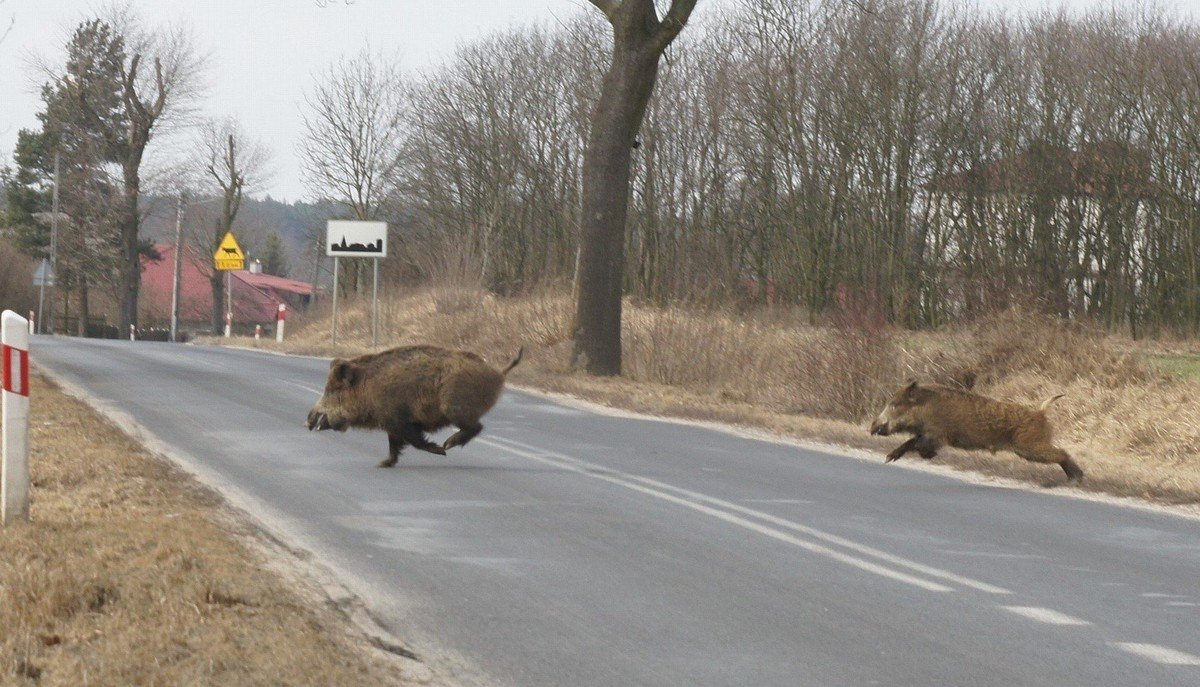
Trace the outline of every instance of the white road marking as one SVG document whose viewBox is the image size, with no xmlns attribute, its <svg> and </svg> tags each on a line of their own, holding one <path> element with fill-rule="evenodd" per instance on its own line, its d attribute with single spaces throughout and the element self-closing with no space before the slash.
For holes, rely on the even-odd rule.
<svg viewBox="0 0 1200 687">
<path fill-rule="evenodd" d="M 809 551 L 881 576 L 907 583 L 929 591 L 938 592 L 953 592 L 951 588 L 897 571 L 793 536 L 786 533 L 702 504 L 623 479 L 622 474 L 605 468 L 580 465 L 533 453 L 499 443 L 493 440 L 478 439 L 479 443 L 484 443 L 528 459 L 563 468 L 655 497 L 705 514 Z"/>
<path fill-rule="evenodd" d="M 321 395 L 323 391 L 304 385 L 288 380 L 284 379 L 280 379 L 280 381 L 303 390 L 311 392 L 315 394 Z"/>
<path fill-rule="evenodd" d="M 1065 626 L 1082 626 L 1091 625 L 1091 623 L 1050 609 L 1039 607 L 1015 606 L 1001 606 L 1004 610 L 1047 624 Z"/>
<path fill-rule="evenodd" d="M 808 526 L 728 501 L 664 483 L 653 479 L 611 469 L 560 453 L 546 450 L 507 438 L 499 440 L 529 451 L 539 451 L 543 456 L 578 467 L 588 474 L 599 471 L 661 490 L 673 492 L 689 500 L 708 504 L 715 507 L 747 516 L 876 558 L 891 564 L 987 593 L 1004 595 L 1013 594 L 1009 590 L 931 566 L 912 561 L 866 545 Z"/>
<path fill-rule="evenodd" d="M 1200 666 L 1200 657 L 1190 654 L 1154 644 L 1139 643 L 1110 642 L 1110 646 L 1164 665 L 1189 666 Z"/>
</svg>

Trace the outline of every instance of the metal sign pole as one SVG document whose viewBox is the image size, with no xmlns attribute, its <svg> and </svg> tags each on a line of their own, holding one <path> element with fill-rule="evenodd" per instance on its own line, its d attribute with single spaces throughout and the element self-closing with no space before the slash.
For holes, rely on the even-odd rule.
<svg viewBox="0 0 1200 687">
<path fill-rule="evenodd" d="M 377 347 L 378 343 L 378 338 L 377 334 L 378 328 L 378 286 L 379 264 L 379 258 L 373 259 L 373 292 L 372 315 L 372 348 Z"/>
<path fill-rule="evenodd" d="M 336 345 L 337 341 L 337 324 L 338 300 L 339 257 L 334 256 L 334 265 L 332 295 L 332 332 L 331 343 Z"/>
<path fill-rule="evenodd" d="M 40 284 L 37 315 L 37 329 L 39 333 L 45 333 L 45 321 L 43 315 L 43 307 L 45 292 L 45 280 L 44 277 Z M 42 263 L 43 266 L 49 263 L 44 259 Z"/>
<path fill-rule="evenodd" d="M 231 271 L 226 271 L 226 302 L 225 325 L 224 334 L 226 339 L 232 336 L 232 304 L 231 289 L 232 285 L 231 278 Z"/>
</svg>

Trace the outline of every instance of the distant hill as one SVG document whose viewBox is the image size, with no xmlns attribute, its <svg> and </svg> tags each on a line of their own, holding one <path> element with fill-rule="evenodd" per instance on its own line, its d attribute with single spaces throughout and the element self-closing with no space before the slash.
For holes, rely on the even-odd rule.
<svg viewBox="0 0 1200 687">
<path fill-rule="evenodd" d="M 316 240 L 327 219 L 338 211 L 333 203 L 284 202 L 273 199 L 268 195 L 262 199 L 244 198 L 234 226 L 234 233 L 244 250 L 252 257 L 262 252 L 267 235 L 278 232 L 286 248 L 290 274 L 280 275 L 307 281 L 312 279 L 314 253 Z M 142 205 L 147 211 L 140 233 L 143 239 L 172 244 L 175 240 L 175 199 L 161 196 L 146 196 Z M 190 204 L 185 213 L 184 230 L 191 236 L 208 234 L 217 219 L 219 202 Z"/>
</svg>

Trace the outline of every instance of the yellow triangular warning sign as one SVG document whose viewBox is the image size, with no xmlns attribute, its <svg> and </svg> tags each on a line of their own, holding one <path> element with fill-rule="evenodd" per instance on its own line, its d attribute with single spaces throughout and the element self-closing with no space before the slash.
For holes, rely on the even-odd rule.
<svg viewBox="0 0 1200 687">
<path fill-rule="evenodd" d="M 245 257 L 232 232 L 227 232 L 220 245 L 214 254 L 214 265 L 216 270 L 244 270 Z"/>
</svg>

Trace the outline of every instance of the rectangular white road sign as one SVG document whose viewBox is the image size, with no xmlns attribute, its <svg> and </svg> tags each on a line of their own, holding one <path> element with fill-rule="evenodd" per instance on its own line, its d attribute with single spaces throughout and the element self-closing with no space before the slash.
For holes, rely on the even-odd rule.
<svg viewBox="0 0 1200 687">
<path fill-rule="evenodd" d="M 386 222 L 368 221 L 330 220 L 327 225 L 326 247 L 328 257 L 380 258 L 387 256 L 387 226 Z"/>
</svg>

